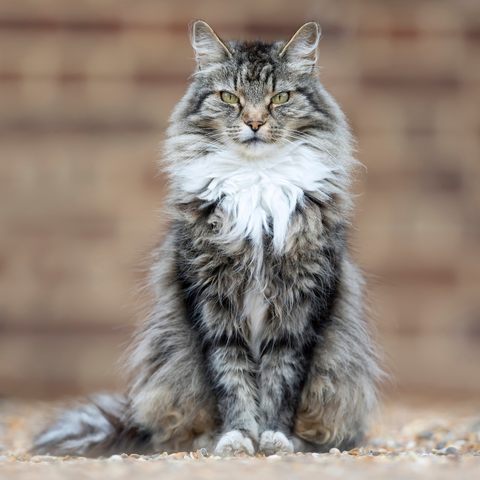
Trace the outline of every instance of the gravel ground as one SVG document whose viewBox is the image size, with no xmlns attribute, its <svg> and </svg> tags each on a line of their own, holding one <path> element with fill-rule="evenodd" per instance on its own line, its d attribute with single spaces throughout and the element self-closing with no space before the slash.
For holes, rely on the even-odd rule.
<svg viewBox="0 0 480 480">
<path fill-rule="evenodd" d="M 364 445 L 349 452 L 332 451 L 328 454 L 298 454 L 249 457 L 240 452 L 233 458 L 222 459 L 203 451 L 169 454 L 160 452 L 152 455 L 116 455 L 109 458 L 91 459 L 70 457 L 30 456 L 26 452 L 33 434 L 47 422 L 52 410 L 52 404 L 6 400 L 0 401 L 0 480 L 6 478 L 37 480 L 43 479 L 155 479 L 167 477 L 171 479 L 223 479 L 234 480 L 238 478 L 287 479 L 319 478 L 378 479 L 422 478 L 442 479 L 447 478 L 480 479 L 480 399 L 442 399 L 408 395 L 385 403 L 381 415 Z"/>
</svg>

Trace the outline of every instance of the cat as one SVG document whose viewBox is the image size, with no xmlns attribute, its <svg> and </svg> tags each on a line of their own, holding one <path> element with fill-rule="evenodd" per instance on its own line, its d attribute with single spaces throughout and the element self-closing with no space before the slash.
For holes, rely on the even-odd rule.
<svg viewBox="0 0 480 480">
<path fill-rule="evenodd" d="M 338 105 L 320 83 L 316 65 L 320 28 L 316 22 L 305 23 L 288 42 L 223 42 L 203 20 L 194 22 L 190 36 L 198 65 L 190 87 L 172 113 L 162 166 L 170 178 L 171 192 L 168 202 L 169 229 L 162 243 L 154 250 L 149 279 L 155 303 L 134 339 L 126 362 L 132 377 L 127 395 L 96 396 L 91 403 L 63 412 L 54 424 L 35 439 L 33 452 L 92 456 L 126 452 L 194 450 L 202 447 L 221 455 L 308 451 L 327 451 L 332 447 L 346 450 L 360 443 L 377 400 L 379 383 L 383 376 L 378 352 L 366 320 L 363 276 L 348 254 L 348 231 L 353 205 L 350 187 L 356 167 L 349 126 Z"/>
</svg>

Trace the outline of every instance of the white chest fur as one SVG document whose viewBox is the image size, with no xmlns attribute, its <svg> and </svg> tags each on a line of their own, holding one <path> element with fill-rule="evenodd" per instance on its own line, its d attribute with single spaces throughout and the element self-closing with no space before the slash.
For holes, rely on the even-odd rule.
<svg viewBox="0 0 480 480">
<path fill-rule="evenodd" d="M 268 151 L 263 156 L 247 157 L 234 150 L 227 150 L 209 154 L 180 167 L 174 174 L 179 177 L 186 192 L 208 201 L 218 201 L 233 220 L 233 228 L 227 235 L 232 239 L 250 237 L 255 244 L 261 245 L 264 231 L 273 236 L 273 245 L 277 251 L 282 251 L 290 217 L 296 206 L 304 197 L 304 192 L 322 190 L 321 184 L 332 176 L 332 167 L 323 162 L 318 153 L 304 145 L 293 144 L 288 147 L 277 147 Z"/>
<path fill-rule="evenodd" d="M 322 162 L 318 152 L 304 145 L 293 144 L 288 147 L 278 147 L 266 152 L 262 156 L 250 157 L 242 155 L 237 151 L 227 150 L 209 154 L 193 160 L 177 169 L 175 175 L 187 194 L 207 201 L 218 202 L 233 220 L 233 227 L 226 235 L 225 241 L 233 241 L 248 237 L 258 246 L 262 245 L 264 232 L 272 235 L 274 248 L 280 252 L 283 248 L 290 218 L 297 204 L 303 201 L 305 192 L 321 191 L 328 197 L 328 183 L 324 182 L 331 178 L 333 173 L 332 165 Z M 250 342 L 253 352 L 258 356 L 268 304 L 258 277 L 244 297 L 244 315 L 249 323 L 250 333 Z M 262 269 L 258 264 L 258 275 Z"/>
</svg>

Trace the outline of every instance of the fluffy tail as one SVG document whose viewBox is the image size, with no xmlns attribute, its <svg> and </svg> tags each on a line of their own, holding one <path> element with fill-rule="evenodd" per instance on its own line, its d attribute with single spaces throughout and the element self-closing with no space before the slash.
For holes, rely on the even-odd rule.
<svg viewBox="0 0 480 480">
<path fill-rule="evenodd" d="M 102 455 L 108 456 L 117 453 L 136 453 L 145 452 L 149 447 L 151 440 L 151 434 L 145 430 L 133 425 L 129 421 L 129 405 L 127 400 L 120 396 L 98 395 L 91 398 L 92 404 L 82 405 L 75 409 L 63 411 L 59 416 L 54 424 L 39 435 L 35 440 L 31 452 L 39 454 L 47 454 L 60 456 L 67 455 L 94 457 Z"/>
</svg>

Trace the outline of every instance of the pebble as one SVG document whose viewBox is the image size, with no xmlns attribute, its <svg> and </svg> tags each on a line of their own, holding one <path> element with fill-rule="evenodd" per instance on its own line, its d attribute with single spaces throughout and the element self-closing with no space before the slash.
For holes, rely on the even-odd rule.
<svg viewBox="0 0 480 480">
<path fill-rule="evenodd" d="M 265 458 L 267 459 L 265 460 L 270 461 L 277 461 L 282 459 L 282 457 L 278 455 L 271 455 Z"/>
<path fill-rule="evenodd" d="M 417 438 L 422 439 L 426 439 L 428 440 L 432 438 L 433 437 L 433 433 L 431 431 L 427 430 L 423 430 L 417 434 Z"/>
<path fill-rule="evenodd" d="M 0 462 L 5 462 L 9 461 L 8 457 L 4 455 L 1 455 L 0 458 Z"/>
<path fill-rule="evenodd" d="M 107 460 L 107 462 L 122 462 L 124 461 L 122 457 L 119 455 L 111 455 Z"/>
<path fill-rule="evenodd" d="M 171 458 L 177 460 L 183 459 L 184 457 L 188 455 L 188 453 L 186 452 L 177 452 L 179 453 L 174 453 L 170 455 L 169 454 L 169 458 Z"/>
<path fill-rule="evenodd" d="M 341 454 L 340 450 L 336 448 L 332 448 L 329 450 L 329 454 L 334 455 Z"/>
<path fill-rule="evenodd" d="M 51 462 L 59 460 L 59 457 L 52 456 L 48 455 L 38 455 L 34 457 L 31 458 L 34 458 L 39 461 L 37 462 L 42 462 L 46 461 Z"/>
<path fill-rule="evenodd" d="M 452 447 L 448 447 L 441 449 L 436 452 L 436 455 L 453 455 L 458 456 L 459 454 L 459 453 L 456 448 Z"/>
<path fill-rule="evenodd" d="M 389 448 L 394 448 L 396 445 L 396 443 L 394 439 L 389 439 L 388 441 L 387 439 L 386 446 Z"/>
</svg>

